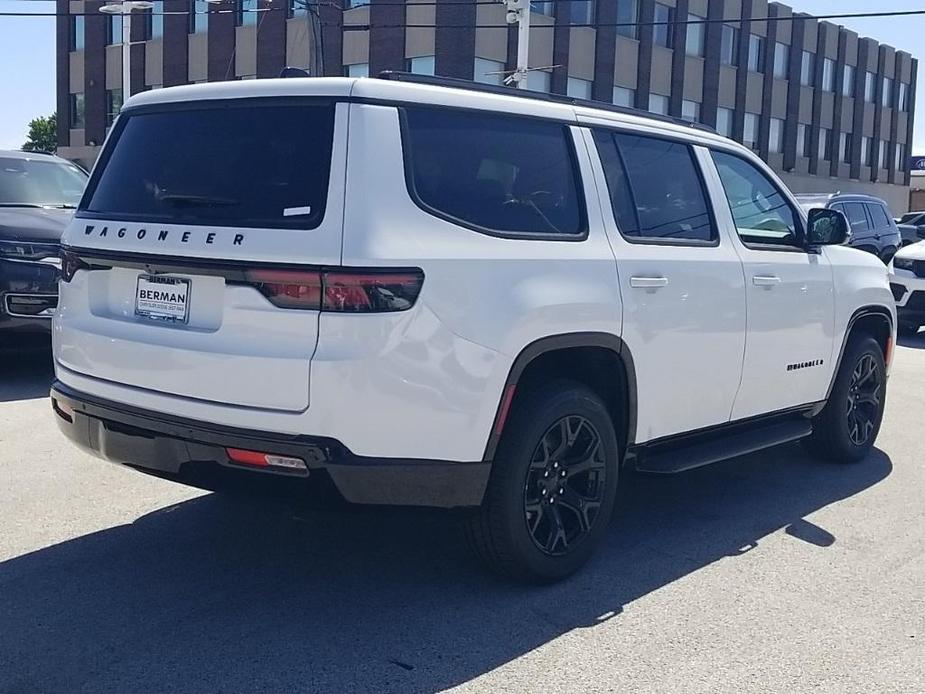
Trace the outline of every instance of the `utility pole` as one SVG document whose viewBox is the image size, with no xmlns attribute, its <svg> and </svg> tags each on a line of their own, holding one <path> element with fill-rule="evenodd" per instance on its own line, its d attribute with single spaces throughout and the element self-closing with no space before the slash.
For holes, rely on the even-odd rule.
<svg viewBox="0 0 925 694">
<path fill-rule="evenodd" d="M 122 24 L 122 95 L 123 102 L 131 96 L 131 13 L 135 10 L 146 10 L 154 8 L 154 3 L 148 0 L 124 0 L 123 2 L 104 5 L 99 8 L 100 12 L 109 15 L 121 14 Z"/>
<path fill-rule="evenodd" d="M 518 49 L 516 70 L 504 80 L 508 84 L 512 84 L 520 89 L 528 89 L 527 81 L 529 70 L 530 5 L 530 0 L 506 0 L 507 11 L 506 18 L 508 24 L 518 24 Z"/>
</svg>

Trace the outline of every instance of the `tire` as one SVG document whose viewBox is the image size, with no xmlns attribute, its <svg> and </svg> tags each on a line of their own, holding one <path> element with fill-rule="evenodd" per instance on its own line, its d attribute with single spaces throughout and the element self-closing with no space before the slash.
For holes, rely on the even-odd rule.
<svg viewBox="0 0 925 694">
<path fill-rule="evenodd" d="M 819 458 L 835 462 L 850 463 L 860 461 L 867 456 L 873 446 L 881 426 L 886 394 L 886 372 L 882 348 L 872 337 L 865 335 L 851 339 L 844 355 L 829 398 L 823 410 L 813 420 L 813 433 L 805 442 L 809 451 Z"/>
<path fill-rule="evenodd" d="M 577 382 L 558 380 L 519 395 L 500 441 L 483 504 L 467 518 L 466 535 L 471 548 L 492 570 L 504 576 L 531 583 L 550 583 L 565 578 L 580 568 L 589 558 L 607 530 L 615 502 L 620 458 L 619 446 L 610 414 L 604 402 L 591 390 Z M 562 450 L 559 444 L 568 444 L 570 436 L 573 445 Z M 599 444 L 595 453 L 592 439 L 596 436 Z"/>
<path fill-rule="evenodd" d="M 914 324 L 904 323 L 900 322 L 897 327 L 897 331 L 899 336 L 904 337 L 911 337 L 916 335 L 918 331 L 920 326 Z"/>
</svg>

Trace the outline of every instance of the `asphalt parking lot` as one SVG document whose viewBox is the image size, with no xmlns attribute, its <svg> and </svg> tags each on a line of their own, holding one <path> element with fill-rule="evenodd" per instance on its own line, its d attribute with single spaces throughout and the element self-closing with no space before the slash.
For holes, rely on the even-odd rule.
<svg viewBox="0 0 925 694">
<path fill-rule="evenodd" d="M 346 691 L 403 692 L 925 692 L 925 457 L 922 453 L 925 406 L 925 333 L 898 348 L 877 452 L 859 465 L 843 467 L 811 462 L 795 444 L 671 478 L 627 477 L 618 516 L 599 555 L 581 574 L 555 587 L 529 588 L 507 584 L 484 574 L 458 543 L 452 516 L 400 510 L 312 509 L 279 500 L 243 499 L 199 492 L 98 461 L 72 449 L 55 428 L 46 393 L 52 377 L 48 354 L 3 356 L 0 372 L 0 692 Z"/>
</svg>

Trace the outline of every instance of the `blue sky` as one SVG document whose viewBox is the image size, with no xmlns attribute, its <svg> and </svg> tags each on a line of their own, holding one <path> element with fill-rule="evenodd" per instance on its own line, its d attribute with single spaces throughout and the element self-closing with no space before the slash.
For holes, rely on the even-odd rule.
<svg viewBox="0 0 925 694">
<path fill-rule="evenodd" d="M 0 17 L 0 90 L 0 149 L 17 148 L 25 141 L 28 121 L 37 116 L 50 114 L 55 108 L 55 26 L 53 17 Z M 925 16 L 917 17 L 855 19 L 842 22 L 852 30 L 907 51 L 920 58 L 925 58 L 919 49 L 925 32 Z M 798 10 L 815 14 L 850 12 L 923 9 L 923 0 L 883 0 L 873 3 L 868 0 L 792 0 L 787 3 Z M 925 66 L 920 67 L 914 153 L 925 155 Z M 54 3 L 37 0 L 0 0 L 0 12 L 54 11 Z"/>
</svg>

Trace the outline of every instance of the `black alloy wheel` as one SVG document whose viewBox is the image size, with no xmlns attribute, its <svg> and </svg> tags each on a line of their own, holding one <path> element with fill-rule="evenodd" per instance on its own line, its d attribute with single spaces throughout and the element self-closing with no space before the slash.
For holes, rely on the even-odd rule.
<svg viewBox="0 0 925 694">
<path fill-rule="evenodd" d="M 600 434 L 591 422 L 580 416 L 565 416 L 548 429 L 533 452 L 524 489 L 524 510 L 528 531 L 535 545 L 547 555 L 556 556 L 562 555 L 586 537 L 594 525 L 603 500 L 607 472 Z"/>
</svg>

